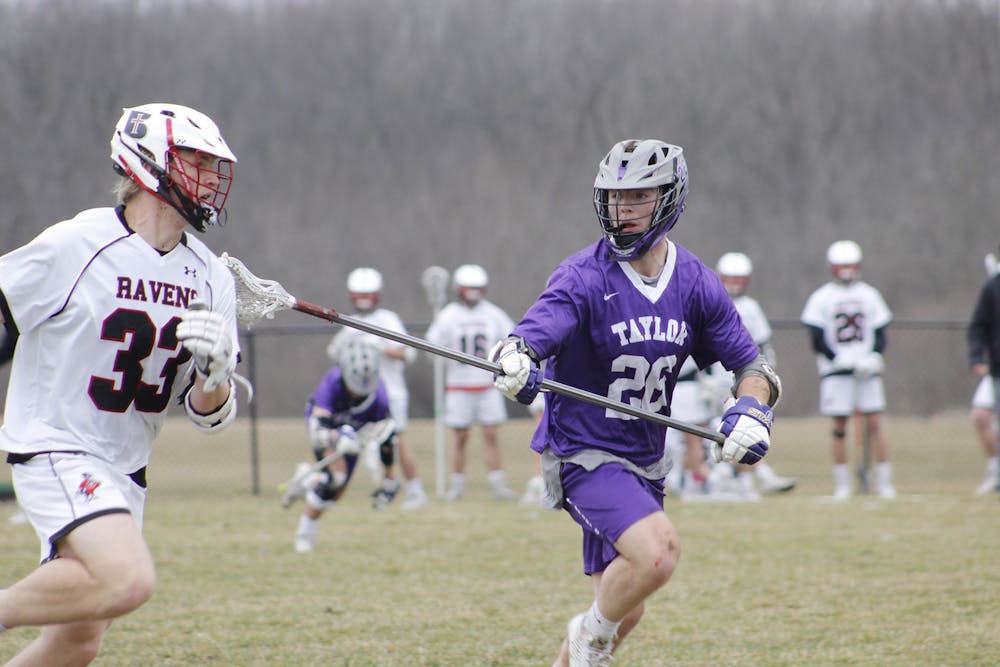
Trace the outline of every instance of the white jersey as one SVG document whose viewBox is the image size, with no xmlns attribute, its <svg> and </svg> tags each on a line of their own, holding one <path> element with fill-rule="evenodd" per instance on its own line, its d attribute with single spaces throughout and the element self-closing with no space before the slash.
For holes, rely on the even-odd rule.
<svg viewBox="0 0 1000 667">
<path fill-rule="evenodd" d="M 772 337 L 772 329 L 759 303 L 751 297 L 746 295 L 739 295 L 733 298 L 733 302 L 743 322 L 755 343 L 762 348 L 770 342 Z"/>
<path fill-rule="evenodd" d="M 173 250 L 163 256 L 127 226 L 115 208 L 86 209 L 73 219 L 51 226 L 28 244 L 0 257 L 0 308 L 21 335 L 11 369 L 0 448 L 9 452 L 82 451 L 103 459 L 116 470 L 128 474 L 146 466 L 153 441 L 162 426 L 167 407 L 188 384 L 185 374 L 190 355 L 176 339 L 176 327 L 190 303 L 197 298 L 232 321 L 231 340 L 237 341 L 235 285 L 227 267 L 200 241 L 187 233 Z"/>
<path fill-rule="evenodd" d="M 874 350 L 874 332 L 890 323 L 893 316 L 879 291 L 865 282 L 855 281 L 847 285 L 830 281 L 817 289 L 808 299 L 801 316 L 802 324 L 823 329 L 825 342 L 836 355 L 844 355 L 848 359 L 857 358 Z M 817 357 L 817 366 L 820 377 L 834 371 L 832 362 L 820 353 Z"/>
<path fill-rule="evenodd" d="M 514 327 L 513 321 L 503 310 L 485 299 L 471 307 L 459 302 L 448 303 L 437 315 L 427 331 L 427 339 L 435 344 L 485 359 L 495 343 L 508 336 Z M 452 360 L 448 360 L 445 367 L 445 381 L 447 389 L 481 390 L 493 386 L 492 374 L 482 369 Z"/>
<path fill-rule="evenodd" d="M 415 360 L 417 351 L 406 345 L 345 326 L 332 339 L 326 349 L 327 356 L 334 364 L 339 363 L 340 354 L 347 342 L 356 337 L 363 337 L 381 350 L 380 375 L 390 396 L 407 394 L 405 379 L 405 366 Z M 370 312 L 355 314 L 352 318 L 398 333 L 407 333 L 401 318 L 393 311 L 383 308 L 378 308 Z M 387 356 L 386 350 L 403 350 L 404 358 L 400 359 Z"/>
</svg>

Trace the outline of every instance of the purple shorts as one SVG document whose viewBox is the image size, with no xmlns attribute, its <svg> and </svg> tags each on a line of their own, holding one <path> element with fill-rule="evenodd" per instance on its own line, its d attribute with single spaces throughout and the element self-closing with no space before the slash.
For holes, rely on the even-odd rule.
<svg viewBox="0 0 1000 667">
<path fill-rule="evenodd" d="M 583 530 L 582 552 L 585 575 L 603 571 L 618 554 L 614 544 L 629 527 L 653 513 L 663 511 L 664 491 L 664 480 L 648 480 L 631 472 L 618 463 L 607 463 L 590 472 L 581 466 L 566 464 L 561 472 L 565 498 L 564 507 Z"/>
</svg>

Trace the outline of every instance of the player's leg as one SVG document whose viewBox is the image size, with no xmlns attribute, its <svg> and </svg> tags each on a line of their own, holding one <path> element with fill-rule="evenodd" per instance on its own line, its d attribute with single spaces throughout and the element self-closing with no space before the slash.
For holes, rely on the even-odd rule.
<svg viewBox="0 0 1000 667">
<path fill-rule="evenodd" d="M 56 548 L 58 557 L 43 564 L 25 577 L 0 593 L 0 622 L 4 627 L 39 626 L 111 619 L 127 613 L 137 608 L 151 597 L 155 584 L 155 571 L 152 557 L 131 514 L 122 512 L 102 515 L 82 523 L 59 541 Z M 29 518 L 33 510 L 28 507 Z"/>
<path fill-rule="evenodd" d="M 858 406 L 861 411 L 874 462 L 875 480 L 875 491 L 882 499 L 892 499 L 897 496 L 892 479 L 892 468 L 889 445 L 884 431 L 882 415 L 885 409 L 884 385 L 880 377 L 872 377 L 858 382 Z"/>
<path fill-rule="evenodd" d="M 854 409 L 854 379 L 848 376 L 829 376 L 820 379 L 820 414 L 830 418 L 831 427 L 830 438 L 834 486 L 833 499 L 839 501 L 849 499 L 853 492 L 853 483 L 848 464 L 847 435 L 848 416 L 852 414 Z"/>
<path fill-rule="evenodd" d="M 477 405 L 477 413 L 476 417 L 480 424 L 484 445 L 483 454 L 488 480 L 492 495 L 496 499 L 505 500 L 516 499 L 517 495 L 507 484 L 502 467 L 502 458 L 499 442 L 500 427 L 507 419 L 506 401 L 499 391 L 491 389 L 480 393 Z"/>
<path fill-rule="evenodd" d="M 568 626 L 569 652 L 574 655 L 585 654 L 607 655 L 635 625 L 641 615 L 643 601 L 667 582 L 675 569 L 679 556 L 679 541 L 674 527 L 662 509 L 663 493 L 662 484 L 640 478 L 617 464 L 606 464 L 591 472 L 570 464 L 562 470 L 567 511 L 584 530 L 583 547 L 585 573 L 602 573 L 595 585 L 595 600 L 588 611 L 575 617 Z"/>
<path fill-rule="evenodd" d="M 983 480 L 976 490 L 976 495 L 984 495 L 997 489 L 998 477 L 1000 473 L 1000 461 L 997 450 L 997 421 L 994 409 L 994 395 L 992 377 L 986 376 L 979 382 L 973 396 L 970 417 L 986 459 L 986 464 Z"/>
<path fill-rule="evenodd" d="M 306 492 L 303 512 L 299 518 L 293 542 L 295 551 L 299 553 L 305 553 L 313 551 L 316 545 L 320 518 L 329 509 L 333 507 L 345 491 L 357 462 L 357 456 L 345 457 L 336 460 L 324 469 L 312 486 Z M 330 449 L 325 451 L 318 451 L 313 453 L 320 460 L 334 450 Z"/>
<path fill-rule="evenodd" d="M 44 626 L 36 638 L 8 663 L 4 667 L 36 667 L 40 665 L 86 665 L 91 663 L 98 654 L 103 636 L 110 625 L 110 621 L 104 620 Z"/>
<path fill-rule="evenodd" d="M 454 390 L 446 390 L 445 395 L 444 416 L 443 423 L 452 430 L 452 439 L 453 443 L 450 482 L 444 497 L 445 501 L 452 501 L 460 499 L 464 494 L 464 472 L 466 465 L 468 440 L 474 414 L 473 392 Z"/>
<path fill-rule="evenodd" d="M 155 586 L 155 572 L 152 557 L 141 534 L 145 489 L 138 480 L 108 468 L 102 461 L 85 455 L 63 454 L 42 454 L 12 466 L 12 476 L 21 506 L 40 539 L 42 564 L 30 574 L 0 593 L 0 624 L 5 627 L 36 626 L 108 620 L 132 611 L 149 599 Z"/>
<path fill-rule="evenodd" d="M 405 499 L 402 506 L 403 510 L 413 510 L 421 508 L 427 504 L 427 496 L 421 481 L 416 458 L 404 434 L 408 423 L 408 393 L 405 389 L 401 391 L 389 391 L 390 414 L 396 423 L 396 447 L 400 465 L 405 483 Z"/>
</svg>

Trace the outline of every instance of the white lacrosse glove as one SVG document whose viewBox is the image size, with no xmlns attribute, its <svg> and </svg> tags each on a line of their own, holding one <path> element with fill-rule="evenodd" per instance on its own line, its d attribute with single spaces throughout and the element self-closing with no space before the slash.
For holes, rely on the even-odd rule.
<svg viewBox="0 0 1000 667">
<path fill-rule="evenodd" d="M 177 337 L 192 355 L 196 372 L 204 379 L 204 391 L 211 392 L 220 386 L 227 384 L 235 369 L 237 361 L 233 343 L 229 334 L 230 324 L 222 314 L 206 309 L 203 303 L 195 302 L 181 319 L 176 331 Z"/>
<path fill-rule="evenodd" d="M 833 370 L 837 372 L 845 372 L 849 373 L 854 371 L 856 364 L 854 359 L 845 354 L 841 353 L 836 355 L 831 361 Z"/>
<path fill-rule="evenodd" d="M 540 391 L 543 378 L 541 369 L 537 365 L 525 351 L 520 340 L 510 339 L 496 343 L 490 352 L 489 358 L 500 365 L 501 374 L 494 374 L 494 386 L 510 399 L 528 405 L 532 403 Z"/>
<path fill-rule="evenodd" d="M 736 401 L 727 401 L 727 409 L 722 417 L 721 433 L 727 436 L 723 444 L 712 442 L 712 457 L 716 463 L 721 462 L 755 464 L 766 455 L 769 447 L 770 429 L 773 422 L 773 414 L 769 407 L 750 396 L 742 396 Z"/>
<path fill-rule="evenodd" d="M 337 436 L 335 444 L 338 452 L 346 456 L 350 455 L 357 456 L 361 449 L 361 445 L 358 439 L 355 429 L 349 425 L 342 425 L 337 430 Z"/>
<path fill-rule="evenodd" d="M 884 370 L 884 362 L 881 354 L 873 351 L 866 354 L 860 357 L 855 365 L 854 371 L 856 376 L 860 378 L 866 378 L 878 375 Z"/>
</svg>

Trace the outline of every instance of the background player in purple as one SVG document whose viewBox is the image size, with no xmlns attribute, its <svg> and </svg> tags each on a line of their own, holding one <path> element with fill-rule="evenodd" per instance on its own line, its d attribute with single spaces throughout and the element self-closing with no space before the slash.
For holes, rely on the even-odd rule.
<svg viewBox="0 0 1000 667">
<path fill-rule="evenodd" d="M 88 665 L 95 657 L 112 619 L 137 609 L 151 597 L 155 584 L 155 564 L 142 534 L 147 465 L 154 440 L 163 425 L 168 406 L 179 397 L 190 420 L 202 431 L 217 432 L 232 423 L 237 411 L 233 378 L 238 356 L 235 286 L 230 272 L 203 242 L 188 232 L 189 225 L 200 232 L 222 220 L 236 160 L 211 118 L 186 106 L 157 103 L 124 109 L 110 141 L 111 157 L 120 179 L 116 188 L 118 206 L 89 209 L 64 222 L 50 226 L 29 243 L 0 257 L 0 326 L 17 336 L 0 444 L 7 453 L 18 501 L 41 542 L 41 566 L 0 593 L 0 627 L 43 626 L 39 636 L 7 665 Z"/>
<path fill-rule="evenodd" d="M 780 393 L 780 382 L 745 329 L 718 276 L 691 253 L 665 237 L 684 209 L 688 176 L 682 148 L 656 140 L 628 140 L 616 144 L 599 164 L 593 201 L 604 238 L 564 260 L 551 275 L 547 286 L 507 339 L 496 345 L 491 356 L 503 369 L 494 384 L 510 398 L 529 405 L 540 390 L 541 376 L 537 360 L 548 359 L 545 375 L 557 381 L 661 414 L 669 414 L 671 395 L 682 362 L 692 355 L 702 368 L 718 361 L 735 372 L 734 403 L 723 416 L 724 444 L 712 446 L 715 459 L 754 464 L 767 452 L 773 407 Z M 572 619 L 555 665 L 607 665 L 614 649 L 641 619 L 645 599 L 669 581 L 679 558 L 677 531 L 663 510 L 664 478 L 669 468 L 663 426 L 556 394 L 548 394 L 542 420 L 532 440 L 532 448 L 541 454 L 548 506 L 564 508 L 583 530 L 583 567 L 594 583 L 595 598 L 590 608 Z"/>
<path fill-rule="evenodd" d="M 389 401 L 384 382 L 380 378 L 380 350 L 360 336 L 349 340 L 342 349 L 339 363 L 328 370 L 307 403 L 305 416 L 315 459 L 319 461 L 338 451 L 343 455 L 317 473 L 305 489 L 305 508 L 300 518 L 294 541 L 295 550 L 300 553 L 312 551 L 315 547 L 320 516 L 343 495 L 353 475 L 361 449 L 356 432 L 365 425 L 390 418 Z M 394 434 L 390 432 L 384 441 L 377 443 L 382 462 L 387 468 L 393 464 Z"/>
</svg>

